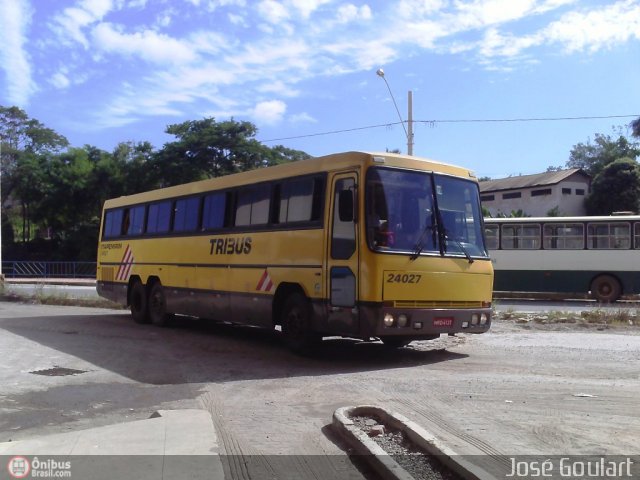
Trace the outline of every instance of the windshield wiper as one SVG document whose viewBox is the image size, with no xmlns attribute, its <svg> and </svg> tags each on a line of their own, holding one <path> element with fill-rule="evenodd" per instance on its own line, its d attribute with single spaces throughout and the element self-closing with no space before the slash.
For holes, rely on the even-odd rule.
<svg viewBox="0 0 640 480">
<path fill-rule="evenodd" d="M 470 264 L 474 262 L 473 258 L 471 256 L 468 251 L 460 241 L 456 238 L 450 238 L 445 231 L 445 241 L 453 241 L 463 253 Z"/>
<path fill-rule="evenodd" d="M 413 254 L 409 257 L 412 261 L 418 258 L 424 249 L 427 238 L 427 234 L 431 229 L 432 235 L 432 239 L 435 246 L 436 240 L 436 234 L 438 230 L 436 220 L 434 215 L 432 211 L 431 216 L 431 224 L 427 224 L 423 230 L 414 248 Z"/>
</svg>

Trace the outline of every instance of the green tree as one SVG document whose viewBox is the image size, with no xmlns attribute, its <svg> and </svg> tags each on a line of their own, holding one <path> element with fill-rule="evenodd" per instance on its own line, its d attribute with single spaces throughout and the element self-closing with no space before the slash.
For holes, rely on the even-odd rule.
<svg viewBox="0 0 640 480">
<path fill-rule="evenodd" d="M 597 175 L 609 164 L 618 159 L 627 157 L 635 160 L 640 154 L 640 144 L 631 142 L 620 133 L 617 138 L 612 138 L 611 136 L 597 133 L 593 142 L 581 143 L 576 144 L 572 149 L 570 153 L 569 159 L 565 165 L 569 168 L 580 168 L 584 170 L 593 177 Z"/>
<path fill-rule="evenodd" d="M 281 146 L 270 148 L 262 144 L 254 138 L 257 132 L 256 126 L 249 122 L 238 122 L 233 119 L 217 123 L 214 118 L 206 118 L 202 120 L 190 121 L 168 126 L 165 132 L 177 136 L 177 140 L 166 144 L 155 156 L 152 163 L 152 176 L 157 182 L 157 187 L 162 187 L 249 170 L 311 157 L 306 153 Z"/>
<path fill-rule="evenodd" d="M 631 122 L 630 126 L 632 130 L 632 136 L 637 137 L 635 138 L 640 138 L 640 116 L 639 118 Z"/>
<path fill-rule="evenodd" d="M 179 184 L 211 177 L 221 176 L 239 171 L 254 163 L 258 157 L 257 142 L 253 138 L 257 131 L 255 126 L 248 122 L 237 122 L 232 120 L 217 123 L 213 117 L 201 120 L 185 122 L 168 126 L 165 132 L 178 137 L 176 141 L 165 144 L 154 159 L 154 176 L 160 182 L 159 187 Z"/>
<path fill-rule="evenodd" d="M 640 199 L 640 167 L 634 159 L 628 158 L 621 158 L 610 163 L 594 178 L 591 187 L 591 192 L 586 200 L 586 207 L 588 215 L 609 215 L 615 211 L 630 211 L 637 212 Z"/>
<path fill-rule="evenodd" d="M 21 219 L 22 241 L 26 241 L 31 238 L 32 224 L 32 211 L 41 196 L 40 188 L 43 181 L 42 175 L 43 160 L 42 156 L 62 151 L 69 143 L 65 137 L 46 127 L 40 121 L 28 117 L 26 112 L 15 106 L 9 107 L 0 106 L 0 164 L 2 179 L 2 197 L 0 201 L 3 211 L 3 230 L 5 218 Z M 20 210 L 20 214 L 5 210 L 4 206 L 9 196 L 13 197 Z M 3 243 L 9 243 L 14 237 L 3 235 Z"/>
</svg>

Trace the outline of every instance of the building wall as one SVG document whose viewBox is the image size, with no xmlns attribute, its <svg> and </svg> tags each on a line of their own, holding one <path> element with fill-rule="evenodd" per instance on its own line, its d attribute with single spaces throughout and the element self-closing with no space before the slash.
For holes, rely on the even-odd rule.
<svg viewBox="0 0 640 480">
<path fill-rule="evenodd" d="M 576 216 L 585 215 L 584 201 L 588 193 L 589 185 L 588 180 L 568 179 L 557 184 L 510 190 L 491 192 L 482 192 L 481 197 L 493 196 L 495 200 L 482 200 L 482 206 L 489 211 L 492 217 L 504 215 L 509 216 L 512 211 L 522 210 L 526 216 L 547 216 L 548 212 L 558 206 L 560 216 Z M 508 198 L 516 195 L 520 194 L 520 198 Z M 580 190 L 585 194 L 581 195 L 576 194 Z"/>
</svg>

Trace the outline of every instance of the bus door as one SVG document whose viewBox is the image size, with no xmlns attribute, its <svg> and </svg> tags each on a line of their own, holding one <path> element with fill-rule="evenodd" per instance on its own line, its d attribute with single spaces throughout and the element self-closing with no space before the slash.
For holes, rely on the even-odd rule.
<svg viewBox="0 0 640 480">
<path fill-rule="evenodd" d="M 327 251 L 327 259 L 325 263 L 327 270 L 325 277 L 328 282 L 329 299 L 328 304 L 328 327 L 331 332 L 349 334 L 358 332 L 359 324 L 357 305 L 358 297 L 358 278 L 359 258 L 357 232 L 357 173 L 348 173 L 334 176 L 332 182 L 332 202 L 330 218 L 330 234 Z"/>
</svg>

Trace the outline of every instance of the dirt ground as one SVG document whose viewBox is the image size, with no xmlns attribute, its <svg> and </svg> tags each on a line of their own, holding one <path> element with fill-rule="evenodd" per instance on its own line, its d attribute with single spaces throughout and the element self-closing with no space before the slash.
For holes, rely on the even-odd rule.
<svg viewBox="0 0 640 480">
<path fill-rule="evenodd" d="M 369 404 L 395 411 L 415 421 L 461 455 L 637 455 L 640 450 L 640 328 L 629 326 L 607 328 L 572 324 L 516 323 L 513 319 L 496 321 L 487 335 L 446 337 L 390 352 L 381 344 L 338 339 L 326 339 L 318 358 L 302 358 L 285 351 L 277 332 L 226 326 L 186 318 L 176 329 L 161 329 L 133 324 L 126 311 L 0 303 L 0 386 L 0 442 L 144 418 L 158 408 L 204 408 L 211 412 L 226 459 L 225 468 L 229 478 L 362 478 L 362 473 L 347 456 L 330 427 L 332 412 L 342 406 Z M 32 372 L 55 367 L 74 369 L 82 373 L 65 376 L 40 376 Z"/>
</svg>

